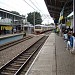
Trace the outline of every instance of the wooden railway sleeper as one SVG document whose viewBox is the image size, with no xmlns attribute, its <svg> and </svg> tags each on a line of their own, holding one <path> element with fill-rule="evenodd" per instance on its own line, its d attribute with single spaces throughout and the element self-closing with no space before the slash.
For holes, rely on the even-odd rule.
<svg viewBox="0 0 75 75">
<path fill-rule="evenodd" d="M 12 73 L 2 72 L 1 71 L 1 75 L 12 75 Z"/>
<path fill-rule="evenodd" d="M 15 60 L 22 59 L 24 60 L 28 58 L 24 56 L 20 56 Z"/>
<path fill-rule="evenodd" d="M 21 66 L 23 64 L 16 64 L 18 65 L 11 64 L 10 66 L 14 68 L 14 67 L 18 67 L 17 68 Z"/>
<path fill-rule="evenodd" d="M 29 57 L 21 56 L 18 58 L 27 59 Z"/>
<path fill-rule="evenodd" d="M 26 55 L 27 56 L 32 54 L 30 53 L 31 54 L 25 53 L 21 55 L 24 56 Z"/>
<path fill-rule="evenodd" d="M 16 59 L 18 60 L 25 61 L 27 59 L 21 58 Z"/>
<path fill-rule="evenodd" d="M 9 67 L 4 70 L 7 71 L 5 70 L 11 71 L 17 71 L 17 68 Z M 19 65 L 19 67 L 20 67 L 20 66 Z"/>
<path fill-rule="evenodd" d="M 31 55 L 32 51 L 31 53 L 27 52 L 29 53 L 25 53 L 22 55 Z"/>
<path fill-rule="evenodd" d="M 12 75 L 17 71 L 15 70 L 16 71 L 12 70 L 6 70 L 2 72 L 1 71 L 1 75 L 3 74 L 7 74 L 8 75 L 8 74 Z"/>
<path fill-rule="evenodd" d="M 3 70 L 0 74 L 1 75 L 10 75 L 15 72 L 16 72 L 16 69 L 12 69 L 12 71 L 10 68 L 10 70 L 6 68 L 6 69 Z"/>
<path fill-rule="evenodd" d="M 7 74 L 8 73 L 9 74 L 10 72 L 10 75 L 13 73 L 14 73 L 18 70 L 17 69 L 11 68 L 7 68 L 1 72 L 1 75 L 3 74 Z"/>
<path fill-rule="evenodd" d="M 30 55 L 26 55 L 22 56 L 28 58 Z"/>
<path fill-rule="evenodd" d="M 23 64 L 25 62 L 21 61 L 17 62 L 18 61 L 14 61 L 15 64 Z"/>
</svg>

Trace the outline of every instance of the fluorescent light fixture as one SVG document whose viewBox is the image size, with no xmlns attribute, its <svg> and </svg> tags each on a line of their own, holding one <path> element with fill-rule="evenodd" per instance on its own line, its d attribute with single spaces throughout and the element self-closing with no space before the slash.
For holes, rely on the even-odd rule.
<svg viewBox="0 0 75 75">
<path fill-rule="evenodd" d="M 71 12 L 67 17 L 71 17 L 74 13 L 75 12 Z"/>
</svg>

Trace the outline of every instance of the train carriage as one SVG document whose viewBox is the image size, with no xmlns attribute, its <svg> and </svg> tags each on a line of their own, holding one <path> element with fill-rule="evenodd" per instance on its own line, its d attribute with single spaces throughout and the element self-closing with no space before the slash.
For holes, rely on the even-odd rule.
<svg viewBox="0 0 75 75">
<path fill-rule="evenodd" d="M 35 25 L 34 28 L 34 33 L 37 34 L 41 34 L 42 33 L 53 29 L 53 27 L 44 25 Z"/>
</svg>

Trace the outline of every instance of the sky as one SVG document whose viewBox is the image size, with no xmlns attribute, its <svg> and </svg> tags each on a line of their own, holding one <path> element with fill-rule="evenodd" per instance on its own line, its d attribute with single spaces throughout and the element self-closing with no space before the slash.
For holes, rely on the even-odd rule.
<svg viewBox="0 0 75 75">
<path fill-rule="evenodd" d="M 16 11 L 20 13 L 22 16 L 22 14 L 26 16 L 27 16 L 28 13 L 33 12 L 35 11 L 40 12 L 41 16 L 42 16 L 43 22 L 41 23 L 45 24 L 52 23 L 54 22 L 52 18 L 51 18 L 49 14 L 46 6 L 44 0 L 0 0 L 0 8 L 7 9 L 5 10 L 12 11 Z M 27 5 L 27 3 L 28 3 L 28 4 Z"/>
</svg>

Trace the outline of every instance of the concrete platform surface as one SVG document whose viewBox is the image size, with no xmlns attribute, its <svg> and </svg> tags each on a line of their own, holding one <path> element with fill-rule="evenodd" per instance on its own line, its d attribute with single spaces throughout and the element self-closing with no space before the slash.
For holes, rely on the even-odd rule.
<svg viewBox="0 0 75 75">
<path fill-rule="evenodd" d="M 55 63 L 55 34 L 53 33 L 51 33 L 46 41 L 38 54 L 32 64 L 28 70 L 25 75 L 56 75 L 55 68 L 56 70 Z"/>
<path fill-rule="evenodd" d="M 56 68 L 57 72 L 56 70 L 57 75 L 75 75 L 75 55 L 70 53 L 70 51 L 68 50 L 66 50 L 66 44 L 63 39 L 62 37 L 56 35 L 55 37 L 56 41 L 56 63 L 57 67 Z"/>
<path fill-rule="evenodd" d="M 19 35 L 23 35 L 25 33 L 15 33 L 17 34 L 12 34 L 0 35 L 0 39 L 6 38 Z"/>
<path fill-rule="evenodd" d="M 65 43 L 63 38 L 59 36 L 54 33 L 51 33 L 43 46 L 37 56 L 29 69 L 25 75 L 75 75 L 75 54 L 71 54 L 69 50 L 66 50 L 66 41 Z"/>
</svg>

